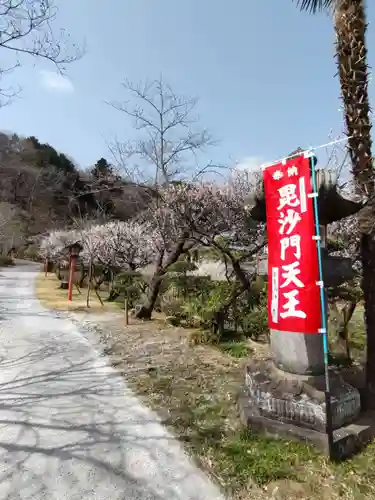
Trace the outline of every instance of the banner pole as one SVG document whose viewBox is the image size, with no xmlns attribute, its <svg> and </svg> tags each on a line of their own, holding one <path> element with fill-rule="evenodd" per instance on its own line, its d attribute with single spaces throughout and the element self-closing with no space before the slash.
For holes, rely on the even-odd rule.
<svg viewBox="0 0 375 500">
<path fill-rule="evenodd" d="M 312 151 L 316 151 L 318 149 L 326 148 L 331 146 L 342 142 L 352 138 L 352 136 L 345 136 L 345 137 L 317 146 L 308 148 L 303 150 L 298 153 L 293 153 L 292 155 L 281 158 L 272 162 L 263 164 L 261 167 L 262 171 L 269 167 L 273 166 L 277 164 L 285 161 L 299 156 L 303 154 L 305 155 Z"/>
<path fill-rule="evenodd" d="M 325 375 L 325 392 L 326 414 L 326 431 L 328 439 L 328 445 L 329 457 L 332 461 L 334 459 L 333 452 L 333 439 L 332 416 L 331 395 L 329 373 L 329 360 L 328 337 L 325 294 L 323 276 L 322 256 L 321 247 L 321 240 L 318 205 L 318 190 L 316 176 L 315 164 L 313 156 L 310 153 L 310 164 L 313 187 L 313 201 L 315 225 L 316 234 L 315 238 L 317 245 L 319 279 L 318 284 L 320 288 L 321 316 L 322 314 L 321 323 L 322 327 L 319 332 L 322 336 L 324 357 Z"/>
</svg>

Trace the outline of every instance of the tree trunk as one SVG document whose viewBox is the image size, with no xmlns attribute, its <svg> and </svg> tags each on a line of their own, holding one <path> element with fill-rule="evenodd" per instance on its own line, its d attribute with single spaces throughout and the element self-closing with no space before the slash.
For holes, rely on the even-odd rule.
<svg viewBox="0 0 375 500">
<path fill-rule="evenodd" d="M 88 274 L 86 270 L 83 262 L 81 262 L 80 268 L 81 274 L 79 282 L 79 287 L 82 288 L 83 288 L 85 278 L 89 275 Z"/>
<path fill-rule="evenodd" d="M 250 280 L 245 272 L 242 268 L 240 263 L 236 259 L 231 256 L 230 257 L 232 265 L 232 266 L 237 278 L 241 284 L 244 290 L 246 290 L 251 291 L 252 285 L 251 281 Z"/>
<path fill-rule="evenodd" d="M 148 296 L 146 304 L 140 307 L 135 316 L 140 319 L 150 320 L 159 294 L 162 281 L 163 278 L 167 272 L 169 267 L 176 262 L 180 257 L 182 255 L 190 250 L 194 245 L 194 243 L 187 243 L 187 235 L 181 237 L 180 241 L 176 245 L 173 251 L 168 256 L 165 263 L 163 264 L 164 251 L 160 253 L 156 267 L 155 273 L 150 283 Z"/>
<path fill-rule="evenodd" d="M 340 322 L 338 328 L 338 337 L 339 343 L 343 345 L 345 349 L 348 361 L 351 361 L 350 343 L 349 332 L 349 324 L 351 320 L 357 305 L 357 301 L 353 300 L 345 304 L 341 311 L 342 320 Z"/>
<path fill-rule="evenodd" d="M 244 286 L 240 286 L 236 288 L 233 288 L 229 298 L 225 304 L 217 311 L 215 312 L 214 317 L 212 323 L 212 329 L 217 341 L 219 342 L 224 333 L 224 329 L 225 321 L 227 318 L 230 307 L 234 305 L 239 297 L 248 289 Z M 237 324 L 236 326 L 236 334 L 237 332 Z"/>
<path fill-rule="evenodd" d="M 335 22 L 338 70 L 344 107 L 344 113 L 352 170 L 356 183 L 358 191 L 367 195 L 373 193 L 373 165 L 371 148 L 372 144 L 370 131 L 372 127 L 370 116 L 370 108 L 368 94 L 368 86 L 369 74 L 367 62 L 366 35 L 366 20 L 364 0 L 340 0 L 336 9 Z"/>
<path fill-rule="evenodd" d="M 374 213 L 373 207 L 374 183 L 372 151 L 370 110 L 368 94 L 368 74 L 366 40 L 366 29 L 367 29 L 364 0 L 340 0 L 336 6 L 335 19 L 335 27 L 337 38 L 337 59 L 344 110 L 345 121 L 348 138 L 348 147 L 352 165 L 352 171 L 355 179 L 357 192 L 370 198 L 369 204 L 359 218 L 359 226 L 361 241 L 361 253 L 363 268 L 363 281 L 362 285 L 364 294 L 367 348 L 366 387 L 366 402 L 369 407 L 375 408 L 375 266 Z"/>
<path fill-rule="evenodd" d="M 251 280 L 242 268 L 240 263 L 236 257 L 232 254 L 230 250 L 220 247 L 218 244 L 217 246 L 223 253 L 224 259 L 229 259 L 231 263 L 234 272 L 238 281 L 239 286 L 233 289 L 227 302 L 215 313 L 212 326 L 214 335 L 217 337 L 218 342 L 224 333 L 224 326 L 230 307 L 234 305 L 239 297 L 246 291 L 250 294 L 252 287 Z M 236 323 L 235 328 L 237 333 L 237 325 Z"/>
<path fill-rule="evenodd" d="M 91 259 L 90 258 L 88 273 L 88 281 L 87 288 L 86 303 L 88 309 L 90 306 L 90 295 L 92 278 L 93 264 Z"/>
<path fill-rule="evenodd" d="M 116 299 L 112 298 L 115 296 L 114 289 L 114 280 L 115 278 L 114 273 L 112 269 L 109 269 L 108 274 L 108 286 L 109 292 L 108 301 L 112 301 Z"/>
<path fill-rule="evenodd" d="M 140 319 L 150 320 L 158 297 L 162 281 L 163 275 L 164 277 L 165 272 L 159 275 L 154 275 L 151 281 L 149 291 L 148 297 L 146 305 L 142 306 L 138 311 L 136 315 L 137 318 Z"/>
<path fill-rule="evenodd" d="M 60 262 L 57 263 L 56 272 L 55 270 L 58 279 L 60 280 L 62 279 L 61 272 L 61 267 Z"/>
<path fill-rule="evenodd" d="M 104 283 L 106 276 L 105 272 L 103 272 L 99 279 L 96 279 L 95 275 L 94 274 L 93 278 L 95 285 L 95 290 L 99 290 L 102 284 Z"/>
</svg>

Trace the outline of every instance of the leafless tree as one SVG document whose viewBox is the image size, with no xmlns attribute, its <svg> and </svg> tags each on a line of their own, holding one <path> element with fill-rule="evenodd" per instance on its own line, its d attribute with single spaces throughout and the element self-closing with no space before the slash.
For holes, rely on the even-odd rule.
<svg viewBox="0 0 375 500">
<path fill-rule="evenodd" d="M 22 55 L 31 56 L 47 60 L 53 63 L 59 71 L 63 72 L 67 64 L 76 60 L 81 57 L 83 52 L 69 39 L 69 35 L 64 29 L 60 29 L 57 36 L 53 27 L 58 11 L 53 0 L 0 0 L 0 47 L 14 54 L 14 60 L 8 67 L 0 67 L 0 80 L 2 81 L 6 75 L 20 65 Z M 8 104 L 20 89 L 10 88 L 1 85 L 0 92 L 0 105 Z"/>
<path fill-rule="evenodd" d="M 9 203 L 4 202 L 0 202 L 0 255 L 5 254 L 12 248 L 21 241 L 24 235 L 24 228 L 21 220 L 17 211 L 17 207 Z"/>
<path fill-rule="evenodd" d="M 138 183 L 147 181 L 153 185 L 167 184 L 174 180 L 182 179 L 187 177 L 186 173 L 191 173 L 192 166 L 197 167 L 197 154 L 215 143 L 207 130 L 195 128 L 198 118 L 193 114 L 197 104 L 197 98 L 186 98 L 178 95 L 161 79 L 135 85 L 128 81 L 123 84 L 124 88 L 136 102 L 113 102 L 109 104 L 117 110 L 121 111 L 134 120 L 135 129 L 144 133 L 139 138 L 123 143 L 117 140 L 109 147 L 117 163 L 121 165 L 126 175 L 129 179 Z"/>
<path fill-rule="evenodd" d="M 1 233 L 0 234 L 3 234 L 4 229 L 9 222 L 14 218 L 15 214 L 15 210 L 13 206 L 11 204 L 2 202 L 0 204 L 0 229 Z"/>
</svg>

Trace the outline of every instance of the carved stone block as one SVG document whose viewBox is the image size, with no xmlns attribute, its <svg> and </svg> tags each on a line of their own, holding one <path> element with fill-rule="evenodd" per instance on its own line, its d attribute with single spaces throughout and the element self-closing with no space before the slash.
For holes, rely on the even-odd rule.
<svg viewBox="0 0 375 500">
<path fill-rule="evenodd" d="M 324 376 L 304 377 L 293 375 L 289 375 L 275 368 L 271 360 L 254 362 L 247 366 L 246 375 L 246 393 L 253 405 L 257 407 L 261 415 L 284 422 L 324 432 L 326 428 L 326 408 L 324 386 Z M 352 422 L 357 418 L 360 412 L 360 396 L 359 391 L 343 381 L 339 375 L 333 373 L 330 378 L 331 390 L 332 427 L 336 429 Z"/>
</svg>

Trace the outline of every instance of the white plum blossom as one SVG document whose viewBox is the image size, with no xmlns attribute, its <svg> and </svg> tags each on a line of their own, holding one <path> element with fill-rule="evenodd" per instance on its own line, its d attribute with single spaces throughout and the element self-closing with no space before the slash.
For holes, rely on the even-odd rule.
<svg viewBox="0 0 375 500">
<path fill-rule="evenodd" d="M 153 248 L 153 235 L 148 226 L 131 221 L 129 222 L 117 221 L 107 224 L 107 229 L 109 233 L 108 245 L 114 257 L 114 262 L 117 267 L 135 270 L 146 266 L 152 261 L 154 253 Z"/>
<path fill-rule="evenodd" d="M 51 231 L 47 236 L 42 239 L 40 246 L 40 255 L 44 258 L 55 260 L 64 257 L 64 252 L 67 246 L 75 243 L 80 241 L 80 236 L 78 232 L 73 230 L 69 231 L 67 230 Z"/>
<path fill-rule="evenodd" d="M 83 246 L 80 256 L 84 263 L 97 263 L 109 268 L 121 268 L 135 270 L 148 265 L 152 260 L 154 254 L 153 243 L 153 235 L 148 226 L 134 222 L 112 221 L 105 224 L 92 224 L 80 230 L 60 231 L 53 231 L 42 240 L 40 247 L 41 256 L 57 260 L 63 253 L 67 245 L 78 242 Z"/>
<path fill-rule="evenodd" d="M 81 241 L 83 248 L 80 257 L 86 263 L 92 262 L 93 263 L 99 263 L 107 267 L 112 265 L 113 261 L 112 255 L 110 255 L 108 244 L 109 234 L 106 224 L 93 224 L 95 225 L 90 225 L 81 230 Z"/>
</svg>

